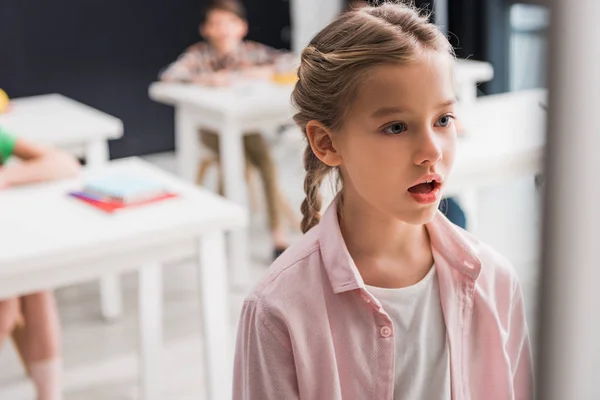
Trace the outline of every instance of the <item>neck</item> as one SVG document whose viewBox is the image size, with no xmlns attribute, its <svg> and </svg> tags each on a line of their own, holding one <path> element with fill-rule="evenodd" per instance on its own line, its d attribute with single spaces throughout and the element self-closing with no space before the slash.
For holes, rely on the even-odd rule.
<svg viewBox="0 0 600 400">
<path fill-rule="evenodd" d="M 344 199 L 340 212 L 340 226 L 347 248 L 366 284 L 377 286 L 385 286 L 381 282 L 387 280 L 390 287 L 399 287 L 415 283 L 423 277 L 433 264 L 433 260 L 428 233 L 424 225 L 412 225 L 394 218 L 360 201 L 354 195 Z"/>
<path fill-rule="evenodd" d="M 226 56 L 235 52 L 235 51 L 239 45 L 239 42 L 238 44 L 234 43 L 212 43 L 211 45 L 218 56 Z"/>
</svg>

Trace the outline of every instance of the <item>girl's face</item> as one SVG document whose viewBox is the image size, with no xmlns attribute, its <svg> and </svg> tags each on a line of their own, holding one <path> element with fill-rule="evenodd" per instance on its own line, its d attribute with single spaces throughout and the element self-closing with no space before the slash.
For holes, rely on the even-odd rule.
<svg viewBox="0 0 600 400">
<path fill-rule="evenodd" d="M 455 115 L 455 99 L 452 74 L 452 58 L 446 54 L 427 52 L 417 62 L 406 65 L 387 64 L 375 67 L 360 86 L 351 108 L 345 116 L 341 130 L 331 135 L 332 145 L 337 155 L 343 178 L 345 199 L 351 199 L 354 204 L 371 209 L 411 224 L 423 224 L 433 220 L 441 198 L 441 193 L 454 161 L 456 140 Z"/>
</svg>

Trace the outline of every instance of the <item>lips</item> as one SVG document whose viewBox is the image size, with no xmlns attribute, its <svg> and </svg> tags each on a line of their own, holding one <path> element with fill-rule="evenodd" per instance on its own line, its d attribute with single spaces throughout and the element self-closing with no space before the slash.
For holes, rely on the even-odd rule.
<svg viewBox="0 0 600 400">
<path fill-rule="evenodd" d="M 409 194 L 413 197 L 414 200 L 421 204 L 429 204 L 434 203 L 439 200 L 443 180 L 441 176 L 437 174 L 430 174 L 420 178 L 415 184 L 408 189 Z"/>
<path fill-rule="evenodd" d="M 440 182 L 433 180 L 418 184 L 409 188 L 408 191 L 415 194 L 420 194 L 429 193 L 435 190 L 440 188 L 441 184 Z"/>
</svg>

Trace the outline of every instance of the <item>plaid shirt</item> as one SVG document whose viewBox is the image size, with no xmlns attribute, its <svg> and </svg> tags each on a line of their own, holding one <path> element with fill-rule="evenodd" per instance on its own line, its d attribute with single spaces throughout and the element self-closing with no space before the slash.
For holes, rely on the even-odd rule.
<svg viewBox="0 0 600 400">
<path fill-rule="evenodd" d="M 218 55 L 212 46 L 205 42 L 199 42 L 189 47 L 179 58 L 160 73 L 160 79 L 165 80 L 189 81 L 200 75 L 221 70 L 240 70 L 246 68 L 273 64 L 282 53 L 277 50 L 256 42 L 248 41 L 243 41 L 235 52 L 224 56 Z"/>
</svg>

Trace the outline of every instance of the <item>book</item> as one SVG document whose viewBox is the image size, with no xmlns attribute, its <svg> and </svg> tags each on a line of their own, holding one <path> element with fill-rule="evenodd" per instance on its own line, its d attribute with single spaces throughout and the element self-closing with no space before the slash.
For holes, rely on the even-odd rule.
<svg viewBox="0 0 600 400">
<path fill-rule="evenodd" d="M 108 175 L 101 177 L 92 179 L 84 183 L 82 192 L 87 194 L 89 198 L 97 201 L 116 202 L 126 204 L 141 202 L 159 197 L 168 193 L 167 188 L 159 181 L 131 175 Z"/>
<path fill-rule="evenodd" d="M 165 193 L 155 197 L 139 201 L 126 203 L 119 201 L 108 201 L 104 199 L 96 197 L 84 191 L 69 192 L 70 196 L 78 199 L 89 205 L 107 213 L 113 213 L 120 210 L 147 205 L 170 199 L 173 199 L 179 196 L 175 193 Z"/>
</svg>

